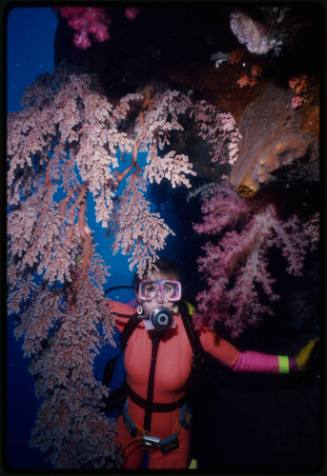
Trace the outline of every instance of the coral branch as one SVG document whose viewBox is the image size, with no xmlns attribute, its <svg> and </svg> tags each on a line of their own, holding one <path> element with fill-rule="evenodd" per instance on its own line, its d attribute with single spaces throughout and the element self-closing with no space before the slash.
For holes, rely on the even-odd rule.
<svg viewBox="0 0 327 476">
<path fill-rule="evenodd" d="M 199 131 L 199 135 L 211 146 L 211 160 L 213 163 L 218 162 L 221 164 L 227 163 L 234 164 L 238 158 L 239 148 L 239 143 L 242 137 L 237 127 L 236 122 L 231 113 L 222 113 L 213 105 L 203 100 L 196 102 L 192 115 Z"/>
<path fill-rule="evenodd" d="M 108 25 L 110 22 L 110 17 L 108 16 L 103 8 L 95 7 L 54 7 L 55 10 L 58 11 L 63 18 L 67 19 L 68 25 L 75 30 L 73 41 L 76 47 L 84 49 L 91 47 L 91 41 L 88 35 L 92 34 L 95 40 L 101 42 L 106 41 L 109 37 Z"/>
<path fill-rule="evenodd" d="M 75 31 L 73 41 L 76 47 L 86 49 L 90 47 L 93 39 L 99 42 L 104 42 L 110 38 L 108 27 L 111 21 L 111 19 L 104 8 L 96 7 L 85 7 L 53 7 L 54 10 L 59 12 L 61 16 L 65 19 L 70 27 Z M 125 8 L 125 17 L 129 20 L 134 20 L 140 12 L 140 8 L 134 7 Z"/>
<path fill-rule="evenodd" d="M 199 314 L 195 318 L 196 327 L 206 325 L 212 328 L 216 322 L 221 321 L 234 338 L 240 335 L 248 326 L 257 325 L 264 314 L 273 314 L 271 307 L 263 303 L 259 287 L 268 301 L 272 302 L 280 298 L 273 289 L 274 279 L 269 268 L 269 251 L 274 247 L 280 249 L 286 260 L 286 271 L 293 276 L 301 275 L 304 257 L 308 247 L 308 241 L 301 229 L 299 221 L 295 216 L 285 221 L 280 219 L 274 206 L 250 202 L 240 198 L 231 190 L 217 186 L 216 193 L 210 198 L 205 200 L 202 207 L 203 223 L 194 226 L 195 231 L 221 237 L 217 244 L 207 243 L 203 249 L 205 254 L 198 259 L 199 270 L 205 276 L 208 288 L 197 296 Z"/>
<path fill-rule="evenodd" d="M 121 201 L 119 213 L 118 231 L 113 248 L 115 253 L 120 249 L 124 255 L 131 254 L 129 261 L 131 270 L 136 264 L 138 273 L 141 277 L 145 269 L 158 259 L 157 251 L 162 250 L 169 234 L 174 234 L 172 230 L 167 226 L 157 213 L 150 213 L 150 204 L 144 197 L 144 184 L 140 178 L 133 176 L 129 179 L 129 184 L 124 196 Z"/>
<path fill-rule="evenodd" d="M 191 184 L 187 176 L 196 174 L 193 170 L 193 165 L 188 161 L 188 157 L 183 154 L 178 154 L 174 151 L 171 151 L 163 157 L 158 156 L 154 147 L 151 147 L 148 157 L 148 164 L 145 168 L 143 177 L 151 183 L 155 182 L 159 184 L 162 180 L 164 178 L 170 181 L 173 188 L 179 185 L 184 185 L 189 188 Z"/>
</svg>

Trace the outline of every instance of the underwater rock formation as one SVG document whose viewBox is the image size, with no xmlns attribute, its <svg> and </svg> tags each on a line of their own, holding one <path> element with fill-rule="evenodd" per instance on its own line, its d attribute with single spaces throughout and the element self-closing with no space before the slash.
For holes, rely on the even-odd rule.
<svg viewBox="0 0 327 476">
<path fill-rule="evenodd" d="M 251 197 L 255 195 L 264 187 L 272 182 L 277 181 L 277 175 L 286 171 L 289 182 L 297 180 L 318 182 L 319 178 L 318 149 L 319 133 L 319 109 L 317 93 L 298 110 L 293 109 L 291 104 L 292 90 L 279 87 L 271 83 L 267 83 L 263 91 L 253 103 L 249 104 L 242 115 L 239 125 L 242 136 L 239 159 L 233 168 L 230 179 L 232 185 L 243 197 Z"/>
</svg>

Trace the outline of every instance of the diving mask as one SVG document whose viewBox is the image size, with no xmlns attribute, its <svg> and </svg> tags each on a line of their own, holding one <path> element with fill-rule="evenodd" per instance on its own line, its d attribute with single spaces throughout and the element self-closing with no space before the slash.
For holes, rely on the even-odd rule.
<svg viewBox="0 0 327 476">
<path fill-rule="evenodd" d="M 154 299 L 161 300 L 161 302 L 167 301 L 171 302 L 175 302 L 181 300 L 181 283 L 176 280 L 144 280 L 140 282 L 139 287 L 138 293 L 140 299 L 146 301 L 150 301 Z"/>
</svg>

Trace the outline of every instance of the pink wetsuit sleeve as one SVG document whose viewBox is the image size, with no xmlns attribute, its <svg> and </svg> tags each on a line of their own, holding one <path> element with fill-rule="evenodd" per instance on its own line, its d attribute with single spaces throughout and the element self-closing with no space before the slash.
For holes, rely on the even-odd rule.
<svg viewBox="0 0 327 476">
<path fill-rule="evenodd" d="M 245 372 L 256 372 L 275 373 L 279 373 L 279 361 L 277 355 L 272 355 L 259 352 L 251 351 L 245 351 L 239 353 L 239 357 L 233 368 L 234 371 Z"/>
<path fill-rule="evenodd" d="M 227 341 L 221 338 L 214 332 L 207 330 L 202 330 L 199 334 L 200 340 L 204 350 L 211 354 L 211 355 L 234 371 L 241 372 L 283 373 L 288 373 L 297 370 L 295 359 L 286 356 L 274 355 L 252 351 L 247 351 L 241 352 L 233 345 Z"/>
<path fill-rule="evenodd" d="M 298 367 L 295 358 L 283 355 L 275 355 L 267 354 L 259 352 L 251 351 L 239 352 L 239 357 L 235 364 L 233 368 L 234 371 L 245 372 L 253 372 L 276 373 L 283 373 L 298 372 Z"/>
</svg>

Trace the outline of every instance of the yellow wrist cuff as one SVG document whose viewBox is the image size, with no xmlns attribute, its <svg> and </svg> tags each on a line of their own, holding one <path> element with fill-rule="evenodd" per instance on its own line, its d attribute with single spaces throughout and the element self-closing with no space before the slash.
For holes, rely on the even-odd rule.
<svg viewBox="0 0 327 476">
<path fill-rule="evenodd" d="M 290 371 L 289 359 L 288 356 L 276 356 L 278 357 L 279 373 L 284 373 L 288 374 Z"/>
</svg>

